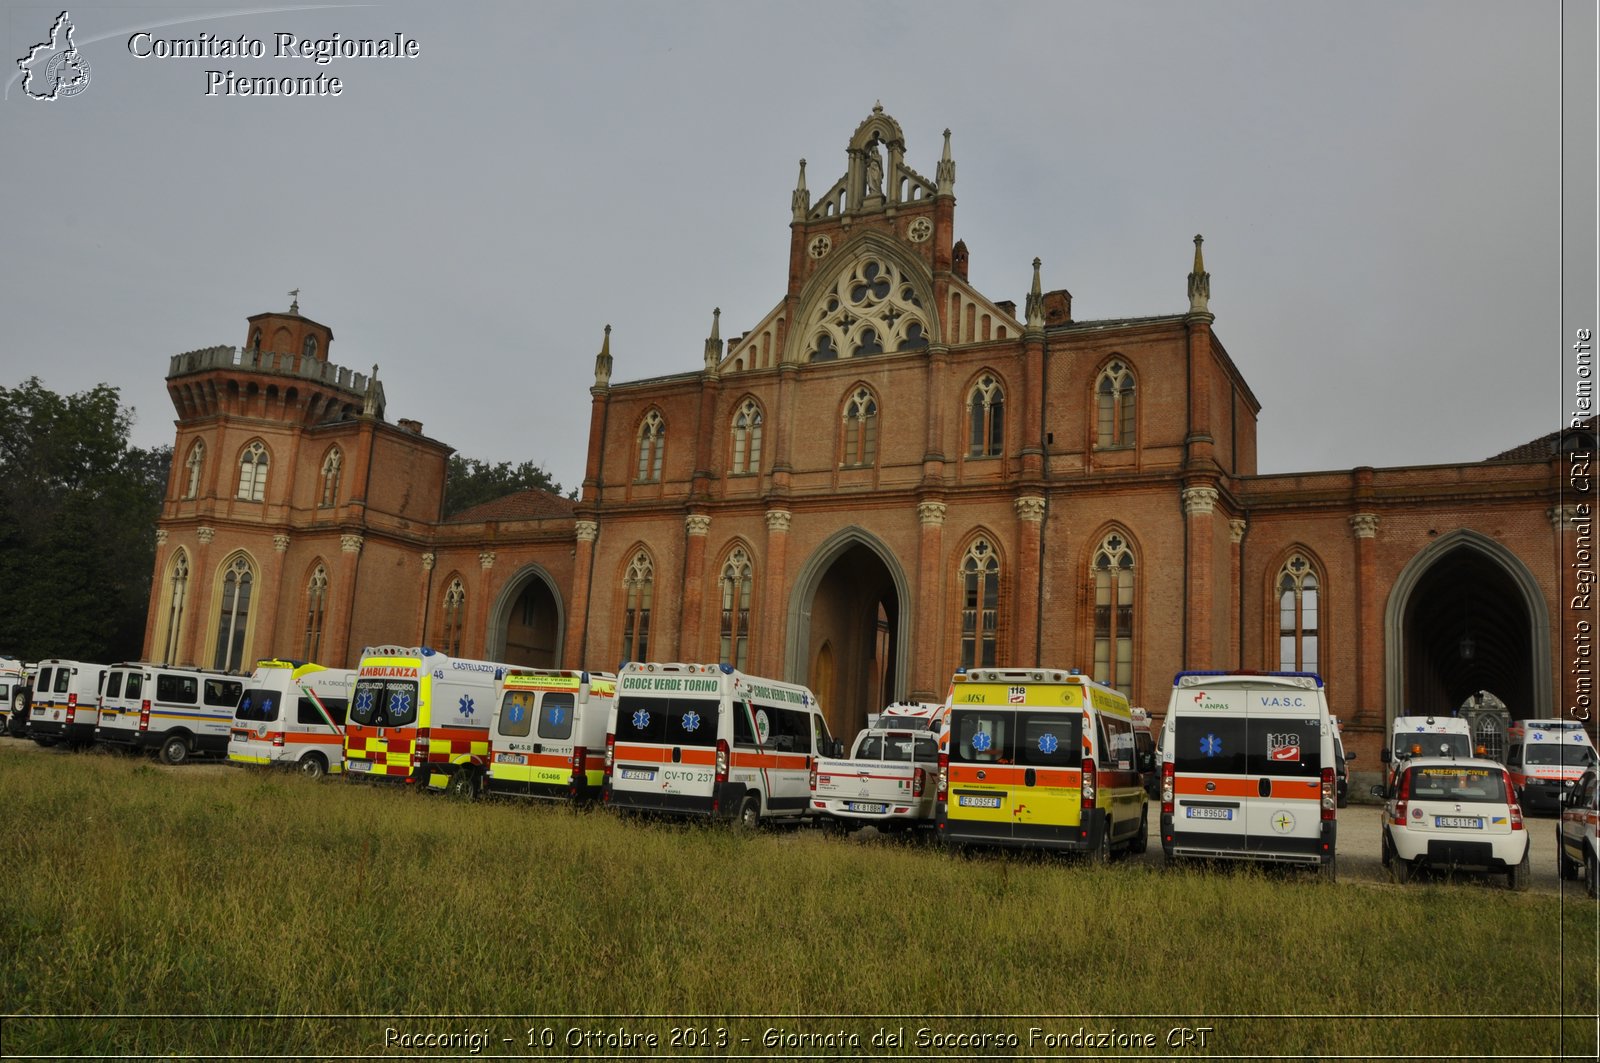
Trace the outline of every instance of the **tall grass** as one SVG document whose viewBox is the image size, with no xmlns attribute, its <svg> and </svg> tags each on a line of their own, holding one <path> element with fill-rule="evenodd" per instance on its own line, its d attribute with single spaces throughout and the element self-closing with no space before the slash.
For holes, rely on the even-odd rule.
<svg viewBox="0 0 1600 1063">
<path fill-rule="evenodd" d="M 1241 871 L 1168 873 L 1133 865 L 1097 869 L 1066 859 L 952 856 L 933 847 L 854 841 L 818 831 L 737 832 L 509 802 L 469 804 L 367 785 L 241 770 L 161 768 L 135 759 L 39 751 L 0 741 L 0 804 L 7 816 L 0 884 L 0 1052 L 316 1054 L 377 1051 L 386 1027 L 489 1031 L 516 1038 L 543 1016 L 602 1016 L 550 1025 L 665 1030 L 676 1016 L 806 1016 L 848 1018 L 725 1019 L 736 1052 L 761 1051 L 762 1030 L 907 1029 L 904 1055 L 941 1054 L 912 1043 L 918 1027 L 948 1033 L 1003 1029 L 1148 1031 L 1164 1039 L 1172 1026 L 1214 1025 L 1206 1052 L 1332 1055 L 1594 1052 L 1594 1022 L 1559 1019 L 1596 1013 L 1594 905 L 1475 887 L 1329 885 L 1306 877 Z M 374 1016 L 370 1019 L 170 1020 L 169 1015 Z"/>
</svg>

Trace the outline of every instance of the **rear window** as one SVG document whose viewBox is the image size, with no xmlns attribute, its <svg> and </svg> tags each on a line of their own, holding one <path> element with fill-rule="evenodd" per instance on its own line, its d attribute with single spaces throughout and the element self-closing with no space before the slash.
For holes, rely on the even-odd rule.
<svg viewBox="0 0 1600 1063">
<path fill-rule="evenodd" d="M 662 698 L 633 696 L 618 699 L 616 741 L 684 746 L 715 746 L 717 739 L 719 701 L 711 699 Z"/>
<path fill-rule="evenodd" d="M 1248 723 L 1249 743 L 1247 772 L 1256 776 L 1320 776 L 1323 765 L 1321 757 L 1321 721 L 1317 717 L 1298 719 L 1268 717 L 1253 719 Z"/>
<path fill-rule="evenodd" d="M 125 675 L 123 698 L 128 699 L 136 699 L 142 697 L 142 686 L 144 676 L 142 672 L 130 672 Z"/>
<path fill-rule="evenodd" d="M 52 688 L 52 692 L 60 694 L 67 693 L 69 687 L 71 676 L 71 669 L 66 667 L 61 667 L 56 669 L 54 684 Z"/>
<path fill-rule="evenodd" d="M 112 671 L 108 676 L 105 683 L 104 694 L 105 698 L 117 698 L 121 696 L 121 689 L 124 673 Z"/>
<path fill-rule="evenodd" d="M 1498 769 L 1450 766 L 1446 767 L 1420 767 L 1409 769 L 1410 786 L 1409 795 L 1410 799 L 1507 804 L 1504 772 Z"/>
<path fill-rule="evenodd" d="M 196 676 L 158 673 L 156 679 L 156 700 L 164 703 L 193 705 L 197 703 L 199 690 L 198 680 Z"/>
<path fill-rule="evenodd" d="M 417 683 L 413 680 L 362 679 L 356 683 L 349 711 L 349 719 L 364 726 L 388 727 L 403 726 L 413 723 L 417 716 Z"/>
<path fill-rule="evenodd" d="M 51 683 L 53 675 L 53 668 L 47 667 L 39 670 L 36 681 L 36 689 L 41 692 L 49 691 L 51 688 Z"/>
<path fill-rule="evenodd" d="M 1242 717 L 1179 715 L 1175 722 L 1173 747 L 1171 754 L 1175 772 L 1197 774 L 1224 774 L 1243 775 L 1246 771 L 1246 724 Z"/>
<path fill-rule="evenodd" d="M 1015 763 L 1038 767 L 1078 767 L 1081 763 L 1082 714 L 1077 712 L 1021 712 L 1005 710 L 968 709 L 955 711 L 951 716 L 950 761 L 958 763 Z"/>
<path fill-rule="evenodd" d="M 243 691 L 235 711 L 235 719 L 268 722 L 276 721 L 279 716 L 279 704 L 280 696 L 277 691 L 265 688 L 250 688 Z"/>
<path fill-rule="evenodd" d="M 1586 767 L 1595 762 L 1595 753 L 1590 747 L 1573 744 L 1563 745 L 1552 743 L 1539 743 L 1526 746 L 1523 763 L 1527 765 L 1550 766 L 1579 766 Z"/>
<path fill-rule="evenodd" d="M 537 691 L 507 691 L 503 696 L 498 725 L 498 734 L 510 737 L 525 737 L 529 735 L 533 716 L 536 707 Z"/>
<path fill-rule="evenodd" d="M 571 738 L 576 697 L 574 693 L 565 691 L 551 691 L 544 694 L 540 707 L 538 733 L 541 738 L 552 740 L 561 740 Z"/>
</svg>

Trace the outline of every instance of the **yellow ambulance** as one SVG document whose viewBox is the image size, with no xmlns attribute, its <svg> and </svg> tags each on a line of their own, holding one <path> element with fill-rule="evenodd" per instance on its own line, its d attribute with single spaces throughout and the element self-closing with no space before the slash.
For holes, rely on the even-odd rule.
<svg viewBox="0 0 1600 1063">
<path fill-rule="evenodd" d="M 491 793 L 579 801 L 598 800 L 603 787 L 606 737 L 616 693 L 616 675 L 609 673 L 568 670 L 514 668 L 505 672 L 490 727 L 491 756 L 484 787 Z"/>
<path fill-rule="evenodd" d="M 1134 720 L 1126 696 L 1073 670 L 1033 668 L 963 670 L 954 675 L 949 700 L 946 748 L 940 759 L 935 818 L 937 835 L 944 844 L 1082 851 L 1106 862 L 1114 849 L 1143 853 L 1147 843 L 1147 796 L 1137 764 Z"/>
</svg>

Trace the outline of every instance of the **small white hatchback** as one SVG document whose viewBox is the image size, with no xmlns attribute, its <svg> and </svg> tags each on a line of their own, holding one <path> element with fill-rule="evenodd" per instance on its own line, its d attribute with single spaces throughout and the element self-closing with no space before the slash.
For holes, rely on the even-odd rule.
<svg viewBox="0 0 1600 1063">
<path fill-rule="evenodd" d="M 1385 800 L 1381 860 L 1395 882 L 1407 882 L 1418 868 L 1452 869 L 1467 868 L 1505 875 L 1507 888 L 1524 891 L 1530 884 L 1530 844 L 1521 809 L 1505 768 L 1493 760 L 1443 757 L 1400 760 L 1387 787 L 1375 786 L 1372 794 Z"/>
</svg>

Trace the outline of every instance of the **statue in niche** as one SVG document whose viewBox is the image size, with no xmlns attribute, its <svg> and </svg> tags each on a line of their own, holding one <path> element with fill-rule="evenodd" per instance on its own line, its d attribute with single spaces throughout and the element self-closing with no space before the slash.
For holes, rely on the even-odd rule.
<svg viewBox="0 0 1600 1063">
<path fill-rule="evenodd" d="M 882 187 L 883 173 L 882 162 L 878 147 L 878 141 L 874 140 L 866 149 L 867 153 L 866 182 L 865 190 L 868 197 L 883 197 Z"/>
</svg>

